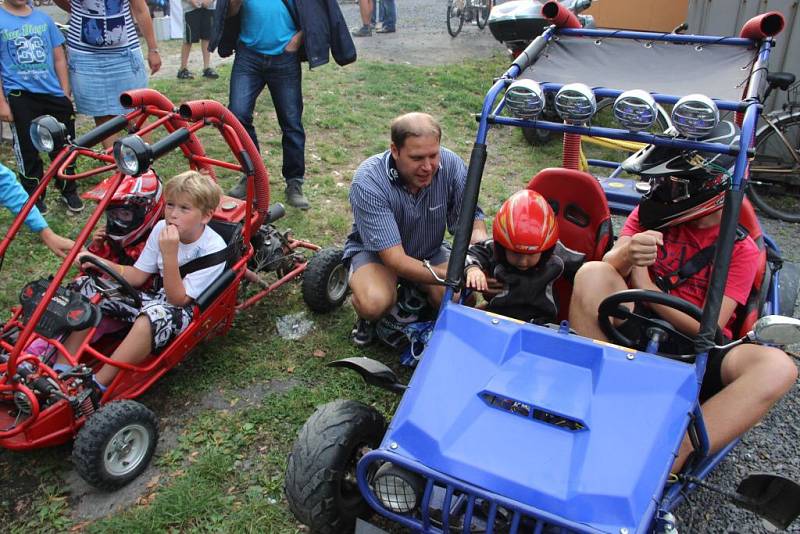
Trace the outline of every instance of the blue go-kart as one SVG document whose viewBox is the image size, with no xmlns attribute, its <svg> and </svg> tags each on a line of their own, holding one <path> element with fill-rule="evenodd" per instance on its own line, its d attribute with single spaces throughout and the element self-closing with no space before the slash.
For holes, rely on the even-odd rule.
<svg viewBox="0 0 800 534">
<path fill-rule="evenodd" d="M 664 293 L 629 291 L 610 296 L 600 307 L 600 322 L 611 339 L 619 342 L 611 317 L 618 316 L 621 302 L 655 301 L 690 314 L 701 323 L 688 356 L 660 351 L 659 340 L 674 331 L 669 324 L 651 327 L 644 351 L 574 335 L 566 321 L 549 327 L 529 324 L 450 302 L 460 287 L 470 228 L 463 224 L 456 233 L 446 281 L 447 291 L 428 344 L 408 385 L 401 384 L 388 366 L 367 358 L 352 358 L 334 363 L 357 370 L 369 383 L 403 394 L 388 428 L 379 411 L 354 401 L 336 401 L 320 407 L 304 425 L 287 463 L 286 492 L 292 513 L 315 532 L 382 531 L 364 520 L 374 511 L 385 518 L 382 528 L 394 523 L 415 532 L 674 533 L 678 528 L 672 511 L 696 486 L 712 487 L 706 477 L 732 449 L 736 442 L 711 455 L 698 394 L 709 350 L 717 346 L 716 326 L 738 226 L 744 226 L 762 249 L 760 270 L 732 343 L 786 344 L 800 342 L 800 321 L 779 314 L 791 315 L 798 282 L 781 271 L 778 248 L 763 232 L 744 194 L 747 165 L 773 36 L 783 28 L 783 18 L 777 13 L 762 14 L 745 25 L 739 38 L 585 29 L 558 2 L 547 2 L 542 13 L 554 24 L 528 46 L 486 94 L 469 166 L 461 220 L 470 220 L 479 194 L 490 124 L 544 129 L 564 134 L 564 168 L 542 170 L 529 183 L 556 207 L 562 241 L 591 260 L 600 259 L 613 243 L 611 212 L 629 213 L 637 203 L 644 184 L 618 174 L 599 179 L 576 169 L 581 135 L 633 141 L 653 146 L 736 156 L 730 187 L 725 193 L 721 228 L 704 310 Z M 748 475 L 727 498 L 785 529 L 800 514 L 800 485 L 772 474 Z M 718 120 L 720 110 L 736 113 L 742 130 L 734 143 L 715 142 L 695 133 Z M 620 128 L 589 126 L 595 99 L 615 98 Z M 672 108 L 673 130 L 650 134 L 642 126 L 656 114 L 656 103 Z M 671 464 L 687 431 L 696 450 L 677 477 L 670 477 Z M 537 119 L 545 99 L 544 93 L 553 93 L 563 123 Z M 566 283 L 556 289 L 565 316 L 571 288 Z M 647 65 L 647 92 L 641 86 L 643 65 Z"/>
</svg>

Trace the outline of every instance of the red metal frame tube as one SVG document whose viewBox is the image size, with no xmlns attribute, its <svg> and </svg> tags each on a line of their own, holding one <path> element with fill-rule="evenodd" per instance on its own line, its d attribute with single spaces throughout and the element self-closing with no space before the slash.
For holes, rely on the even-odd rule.
<svg viewBox="0 0 800 534">
<path fill-rule="evenodd" d="M 768 37 L 773 37 L 781 32 L 785 25 L 785 20 L 782 14 L 778 11 L 773 11 L 764 13 L 750 19 L 744 24 L 740 32 L 740 37 L 756 40 L 762 40 Z"/>
<path fill-rule="evenodd" d="M 542 15 L 551 23 L 560 28 L 581 28 L 582 26 L 575 14 L 569 9 L 562 5 L 557 0 L 552 0 L 545 3 L 542 7 Z"/>
</svg>

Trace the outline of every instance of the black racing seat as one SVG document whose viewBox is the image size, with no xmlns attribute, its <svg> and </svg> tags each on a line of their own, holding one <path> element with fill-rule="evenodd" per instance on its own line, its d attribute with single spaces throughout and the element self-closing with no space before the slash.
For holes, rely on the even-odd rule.
<svg viewBox="0 0 800 534">
<path fill-rule="evenodd" d="M 221 236 L 226 243 L 228 247 L 229 254 L 225 263 L 225 268 L 221 275 L 214 280 L 203 292 L 196 300 L 197 305 L 201 312 L 206 310 L 224 291 L 235 278 L 235 272 L 232 268 L 241 257 L 244 249 L 243 242 L 242 224 L 213 219 L 209 223 L 210 227 Z"/>
</svg>

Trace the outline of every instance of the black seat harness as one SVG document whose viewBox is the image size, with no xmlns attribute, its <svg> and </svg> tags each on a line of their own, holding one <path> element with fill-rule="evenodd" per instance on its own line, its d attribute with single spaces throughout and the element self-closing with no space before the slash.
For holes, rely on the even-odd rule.
<svg viewBox="0 0 800 534">
<path fill-rule="evenodd" d="M 657 275 L 653 279 L 658 288 L 667 293 L 681 285 L 700 271 L 712 262 L 716 248 L 715 243 L 700 250 L 676 270 L 661 276 Z M 736 241 L 740 241 L 746 238 L 749 234 L 748 230 L 740 224 L 737 228 Z"/>
</svg>

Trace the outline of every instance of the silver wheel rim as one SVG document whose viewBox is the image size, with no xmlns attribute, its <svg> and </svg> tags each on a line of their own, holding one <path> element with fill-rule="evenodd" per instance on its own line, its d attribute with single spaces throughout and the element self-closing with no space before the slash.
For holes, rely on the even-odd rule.
<svg viewBox="0 0 800 534">
<path fill-rule="evenodd" d="M 339 264 L 331 272 L 328 278 L 327 289 L 328 297 L 330 301 L 335 302 L 342 298 L 347 290 L 348 286 L 347 281 L 347 272 L 343 265 Z"/>
<path fill-rule="evenodd" d="M 142 424 L 130 424 L 119 430 L 106 445 L 103 456 L 104 465 L 107 472 L 113 476 L 124 476 L 135 470 L 140 464 L 147 453 L 150 443 L 150 433 Z"/>
</svg>

